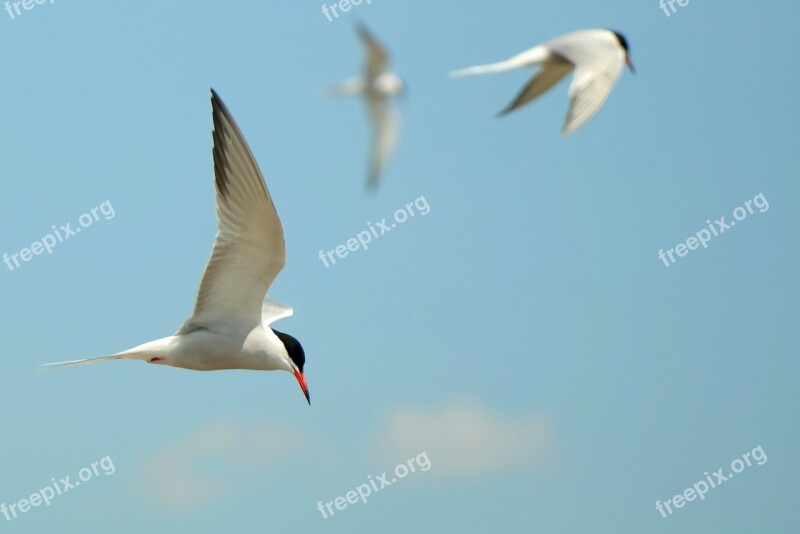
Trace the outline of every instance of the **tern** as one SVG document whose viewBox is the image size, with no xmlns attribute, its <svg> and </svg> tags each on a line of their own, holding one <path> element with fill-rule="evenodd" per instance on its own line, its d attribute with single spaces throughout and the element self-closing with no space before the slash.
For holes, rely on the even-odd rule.
<svg viewBox="0 0 800 534">
<path fill-rule="evenodd" d="M 405 93 L 406 86 L 400 77 L 387 69 L 390 57 L 387 51 L 362 24 L 356 30 L 366 51 L 366 59 L 363 76 L 350 79 L 328 89 L 328 93 L 335 96 L 354 97 L 362 97 L 366 103 L 373 127 L 373 138 L 371 159 L 369 166 L 367 187 L 376 187 L 397 142 L 399 130 L 399 117 L 391 107 L 391 99 Z"/>
<path fill-rule="evenodd" d="M 525 105 L 550 89 L 570 72 L 575 71 L 569 90 L 570 103 L 562 134 L 567 135 L 573 132 L 594 116 L 606 100 L 622 72 L 625 63 L 634 74 L 635 70 L 630 58 L 627 40 L 620 32 L 602 29 L 594 29 L 572 32 L 536 46 L 505 61 L 458 70 L 451 73 L 453 77 L 500 72 L 524 67 L 539 66 L 539 70 L 513 101 L 498 114 L 503 116 Z"/>
<path fill-rule="evenodd" d="M 174 335 L 146 343 L 110 356 L 48 364 L 47 368 L 65 367 L 121 359 L 143 360 L 148 363 L 202 371 L 230 369 L 263 370 L 284 370 L 294 374 L 309 404 L 310 397 L 304 373 L 305 354 L 301 345 L 294 337 L 270 328 L 271 323 L 294 314 L 291 307 L 266 298 L 267 290 L 284 266 L 286 255 L 283 228 L 264 180 L 246 141 L 231 114 L 216 92 L 212 88 L 213 151 L 218 229 L 211 255 L 204 272 L 192 315 Z"/>
</svg>

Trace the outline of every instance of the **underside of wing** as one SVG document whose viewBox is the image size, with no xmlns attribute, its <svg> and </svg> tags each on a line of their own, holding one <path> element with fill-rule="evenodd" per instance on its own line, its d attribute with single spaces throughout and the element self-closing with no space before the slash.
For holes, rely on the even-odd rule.
<svg viewBox="0 0 800 534">
<path fill-rule="evenodd" d="M 571 62 L 557 55 L 552 54 L 550 59 L 542 64 L 540 70 L 521 91 L 512 103 L 499 113 L 501 116 L 509 113 L 533 100 L 551 88 L 566 76 L 575 67 Z"/>
<path fill-rule="evenodd" d="M 266 327 L 281 319 L 289 317 L 293 315 L 293 308 L 288 305 L 271 299 L 267 297 L 263 302 L 262 307 L 262 324 Z"/>
<path fill-rule="evenodd" d="M 377 185 L 385 167 L 396 145 L 399 128 L 399 118 L 393 110 L 387 97 L 375 96 L 368 99 L 368 105 L 373 124 L 373 141 L 368 180 L 367 186 L 373 187 Z"/>
<path fill-rule="evenodd" d="M 198 329 L 243 328 L 260 324 L 262 316 L 262 303 L 267 290 L 285 263 L 285 246 L 282 226 L 257 164 L 241 132 L 227 108 L 217 94 L 212 90 L 214 158 L 218 230 L 212 253 L 201 282 L 193 315 L 182 327 L 178 334 Z"/>
<path fill-rule="evenodd" d="M 567 135 L 579 128 L 595 115 L 608 97 L 621 74 L 624 60 L 620 58 L 608 61 L 603 65 L 590 65 L 577 69 L 569 91 L 570 103 L 562 134 Z"/>
</svg>

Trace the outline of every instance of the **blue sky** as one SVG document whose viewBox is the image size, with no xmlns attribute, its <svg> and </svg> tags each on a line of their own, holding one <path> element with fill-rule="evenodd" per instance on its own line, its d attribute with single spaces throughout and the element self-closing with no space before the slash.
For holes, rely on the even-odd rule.
<svg viewBox="0 0 800 534">
<path fill-rule="evenodd" d="M 9 521 L 0 515 L 1 530 L 9 532 L 373 532 L 720 532 L 787 531 L 800 520 L 795 500 L 800 477 L 797 380 L 798 254 L 798 74 L 790 61 L 797 44 L 797 2 L 719 6 L 692 0 L 668 18 L 655 2 L 440 2 L 373 0 L 328 23 L 318 3 L 107 2 L 55 0 L 12 18 L 0 10 L 4 73 L 1 140 L 4 161 L 0 253 L 13 254 L 107 201 L 115 212 L 12 271 L 0 264 L 4 353 L 0 375 L 0 503 L 11 504 L 108 456 L 115 469 Z M 244 372 L 199 373 L 121 361 L 38 374 L 39 363 L 110 354 L 174 332 L 189 314 L 215 231 L 209 87 L 217 89 L 238 121 L 261 167 L 284 225 L 289 261 L 269 293 L 294 307 L 296 315 L 276 325 L 303 342 L 313 406 L 309 408 L 289 374 Z M 533 104 L 501 121 L 495 117 L 531 75 L 523 71 L 452 81 L 447 71 L 499 60 L 570 30 L 608 27 L 626 33 L 638 74 L 624 73 L 604 108 L 569 139 L 558 135 L 567 106 L 566 81 Z M 362 20 L 393 52 L 393 67 L 408 83 L 400 145 L 377 195 L 363 190 L 370 130 L 360 102 L 323 98 L 320 88 L 359 72 L 363 56 L 352 26 Z M 318 256 L 423 195 L 431 209 L 327 269 Z M 664 519 L 655 507 L 760 445 L 768 458 Z M 431 464 L 325 520 L 317 507 L 424 452 Z M 668 268 L 657 256 L 760 194 L 770 203 Z"/>
</svg>

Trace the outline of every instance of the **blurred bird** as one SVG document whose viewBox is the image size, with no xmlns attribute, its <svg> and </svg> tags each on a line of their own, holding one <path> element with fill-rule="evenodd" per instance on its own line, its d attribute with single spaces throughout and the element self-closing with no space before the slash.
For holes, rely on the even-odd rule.
<svg viewBox="0 0 800 534">
<path fill-rule="evenodd" d="M 539 45 L 502 62 L 472 67 L 452 72 L 453 77 L 505 71 L 523 67 L 540 66 L 539 70 L 510 105 L 498 114 L 503 116 L 535 99 L 552 87 L 574 69 L 575 74 L 569 89 L 570 105 L 562 133 L 567 136 L 592 118 L 606 100 L 618 79 L 625 63 L 634 73 L 634 68 L 629 55 L 628 42 L 622 34 L 611 30 L 596 29 L 572 32 Z"/>
<path fill-rule="evenodd" d="M 396 144 L 399 132 L 399 117 L 391 107 L 390 99 L 405 93 L 406 86 L 400 77 L 387 69 L 390 56 L 386 50 L 363 25 L 359 25 L 356 29 L 366 51 L 366 58 L 363 75 L 345 81 L 338 85 L 328 88 L 327 93 L 334 96 L 351 97 L 364 97 L 373 127 L 373 139 L 367 186 L 376 187 Z"/>
<path fill-rule="evenodd" d="M 268 289 L 285 264 L 285 246 L 282 226 L 261 173 L 241 132 L 224 103 L 212 88 L 213 146 L 218 230 L 212 252 L 201 282 L 193 314 L 174 335 L 146 343 L 110 356 L 49 364 L 44 367 L 52 368 L 79 365 L 119 359 L 135 359 L 154 364 L 204 371 L 231 369 L 266 370 L 284 370 L 294 374 L 310 405 L 310 398 L 304 372 L 305 354 L 299 342 L 291 336 L 270 328 L 273 322 L 292 315 L 292 308 L 264 297 Z"/>
</svg>

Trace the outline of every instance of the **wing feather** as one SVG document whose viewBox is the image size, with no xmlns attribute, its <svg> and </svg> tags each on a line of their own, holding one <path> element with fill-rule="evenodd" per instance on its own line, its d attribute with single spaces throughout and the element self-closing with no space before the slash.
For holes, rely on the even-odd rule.
<svg viewBox="0 0 800 534">
<path fill-rule="evenodd" d="M 377 185 L 389 159 L 394 150 L 397 141 L 399 129 L 399 118 L 393 110 L 387 97 L 376 95 L 371 95 L 368 100 L 368 105 L 373 124 L 373 142 L 367 186 L 373 188 Z"/>
<path fill-rule="evenodd" d="M 565 136 L 576 130 L 594 116 L 606 100 L 620 76 L 625 62 L 625 53 L 609 30 L 582 30 L 558 37 L 544 44 L 553 53 L 563 57 L 575 65 L 575 74 L 569 90 L 570 105 L 562 132 Z"/>
<path fill-rule="evenodd" d="M 285 264 L 285 246 L 282 225 L 258 166 L 238 126 L 220 97 L 212 89 L 213 142 L 218 230 L 212 252 L 201 282 L 193 314 L 177 333 L 182 334 L 198 329 L 223 330 L 250 328 L 261 322 L 264 297 L 269 287 Z"/>
<path fill-rule="evenodd" d="M 380 74 L 384 72 L 389 60 L 389 55 L 386 49 L 378 42 L 367 28 L 363 25 L 358 25 L 357 30 L 358 34 L 367 51 L 367 56 L 365 68 L 366 73 L 365 80 L 375 80 Z"/>
<path fill-rule="evenodd" d="M 509 113 L 533 100 L 551 88 L 573 70 L 574 66 L 571 62 L 555 54 L 551 54 L 551 56 L 546 62 L 542 64 L 540 70 L 536 74 L 518 95 L 512 103 L 499 113 L 501 116 Z"/>
<path fill-rule="evenodd" d="M 580 127 L 593 117 L 608 98 L 622 71 L 624 60 L 620 58 L 607 62 L 602 66 L 595 65 L 578 67 L 569 91 L 570 105 L 562 132 L 563 135 L 568 135 Z"/>
</svg>

